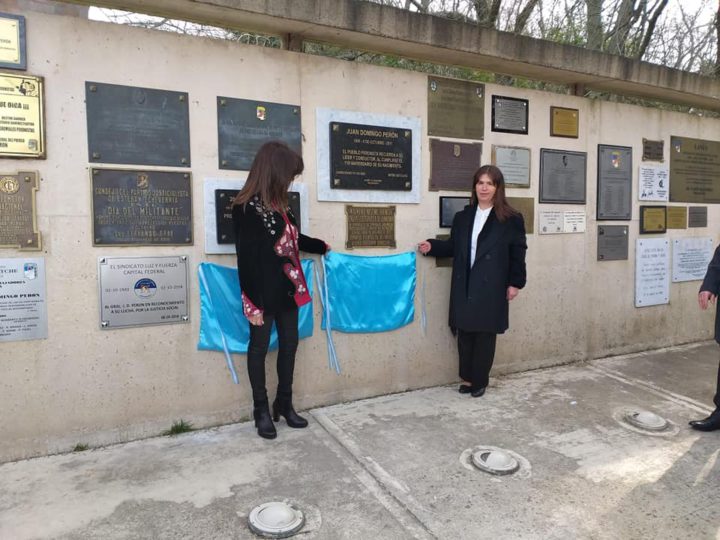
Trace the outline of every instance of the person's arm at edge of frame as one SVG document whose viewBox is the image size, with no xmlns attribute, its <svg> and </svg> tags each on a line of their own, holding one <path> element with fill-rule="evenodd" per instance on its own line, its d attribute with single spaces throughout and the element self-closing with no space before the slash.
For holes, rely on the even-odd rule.
<svg viewBox="0 0 720 540">
<path fill-rule="evenodd" d="M 720 246 L 718 246 L 715 251 L 707 270 L 706 274 L 700 288 L 698 296 L 698 303 L 701 310 L 706 310 L 709 304 L 715 304 L 720 284 Z"/>
<path fill-rule="evenodd" d="M 520 290 L 525 286 L 527 277 L 525 257 L 527 249 L 527 242 L 523 216 L 519 214 L 509 218 L 512 222 L 514 229 L 513 239 L 509 247 L 509 269 L 507 293 L 507 300 L 511 301 L 518 295 Z"/>
</svg>

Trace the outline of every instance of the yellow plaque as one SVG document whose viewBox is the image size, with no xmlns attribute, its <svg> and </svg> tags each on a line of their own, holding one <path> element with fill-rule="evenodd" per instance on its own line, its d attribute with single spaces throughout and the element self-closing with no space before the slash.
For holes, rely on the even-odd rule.
<svg viewBox="0 0 720 540">
<path fill-rule="evenodd" d="M 578 138 L 579 134 L 579 110 L 575 109 L 559 107 L 550 107 L 550 135 L 553 136 L 573 138 Z"/>
<path fill-rule="evenodd" d="M 688 224 L 688 218 L 687 207 L 667 207 L 667 229 L 686 229 Z"/>
<path fill-rule="evenodd" d="M 21 50 L 21 20 L 0 14 L 0 63 L 15 65 L 20 65 L 22 59 Z"/>
<path fill-rule="evenodd" d="M 16 75 L 7 73 L 0 73 L 0 156 L 8 157 L 45 158 L 45 152 L 43 99 L 44 89 L 42 77 Z"/>
<path fill-rule="evenodd" d="M 507 197 L 507 202 L 516 210 L 521 213 L 524 219 L 525 228 L 527 234 L 534 234 L 534 227 L 535 211 L 534 209 L 535 199 L 530 197 Z"/>
<path fill-rule="evenodd" d="M 640 206 L 640 234 L 666 233 L 667 215 L 667 208 L 664 206 Z"/>
</svg>

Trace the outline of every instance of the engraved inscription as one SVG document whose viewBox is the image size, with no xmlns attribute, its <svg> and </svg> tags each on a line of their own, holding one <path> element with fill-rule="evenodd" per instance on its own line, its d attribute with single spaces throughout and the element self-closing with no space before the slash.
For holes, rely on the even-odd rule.
<svg viewBox="0 0 720 540">
<path fill-rule="evenodd" d="M 346 205 L 347 233 L 346 248 L 350 249 L 368 247 L 387 247 L 396 248 L 395 231 L 396 206 L 378 207 L 365 207 Z"/>
</svg>

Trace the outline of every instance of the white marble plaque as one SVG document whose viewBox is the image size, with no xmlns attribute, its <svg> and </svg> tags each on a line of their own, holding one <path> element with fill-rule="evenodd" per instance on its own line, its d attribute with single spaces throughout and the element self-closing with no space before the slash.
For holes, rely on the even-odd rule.
<svg viewBox="0 0 720 540">
<path fill-rule="evenodd" d="M 0 342 L 39 339 L 48 338 L 47 307 L 45 276 L 45 258 L 6 258 L 0 260 Z"/>
<path fill-rule="evenodd" d="M 641 165 L 639 168 L 639 187 L 638 192 L 640 201 L 660 201 L 667 202 L 669 194 L 669 167 L 663 166 Z"/>
<path fill-rule="evenodd" d="M 713 242 L 712 238 L 681 238 L 673 240 L 672 282 L 680 282 L 698 280 L 702 280 L 704 277 L 713 254 Z"/>
<path fill-rule="evenodd" d="M 561 234 L 564 232 L 563 225 L 564 219 L 562 211 L 542 210 L 538 213 L 539 230 L 539 234 Z"/>
<path fill-rule="evenodd" d="M 580 210 L 576 211 L 563 211 L 563 233 L 584 233 L 586 230 L 586 215 L 584 210 Z"/>
<path fill-rule="evenodd" d="M 635 307 L 644 307 L 669 303 L 669 291 L 670 255 L 669 240 L 661 238 L 636 240 L 635 296 Z"/>
</svg>

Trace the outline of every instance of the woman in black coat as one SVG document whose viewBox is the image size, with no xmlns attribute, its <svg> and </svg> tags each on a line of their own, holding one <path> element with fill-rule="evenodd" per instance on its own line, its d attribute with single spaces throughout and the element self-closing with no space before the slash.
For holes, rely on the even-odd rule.
<svg viewBox="0 0 720 540">
<path fill-rule="evenodd" d="M 499 168 L 486 164 L 474 174 L 470 205 L 454 216 L 450 239 L 445 241 L 429 239 L 417 245 L 421 253 L 438 257 L 453 257 L 449 318 L 449 325 L 458 338 L 459 372 L 462 383 L 459 388 L 459 393 L 469 393 L 474 397 L 481 397 L 485 392 L 494 358 L 497 333 L 502 335 L 508 328 L 508 303 L 515 298 L 526 283 L 525 255 L 527 248 L 523 217 L 506 202 L 504 178 Z"/>
<path fill-rule="evenodd" d="M 292 405 L 292 388 L 295 358 L 298 342 L 298 307 L 311 301 L 300 263 L 299 250 L 323 255 L 329 248 L 325 242 L 298 233 L 297 224 L 288 204 L 288 189 L 294 178 L 302 172 L 304 167 L 302 158 L 282 142 L 268 142 L 262 146 L 255 157 L 245 185 L 233 203 L 232 212 L 236 241 L 237 262 L 244 313 L 250 324 L 250 335 L 247 357 L 248 371 L 254 402 L 253 414 L 258 433 L 263 438 L 274 439 L 277 433 L 273 422 L 283 416 L 290 427 L 303 428 L 307 426 L 307 420 L 297 414 Z M 277 328 L 279 345 L 277 360 L 278 386 L 271 419 L 265 381 L 265 359 L 274 322 Z"/>
</svg>

